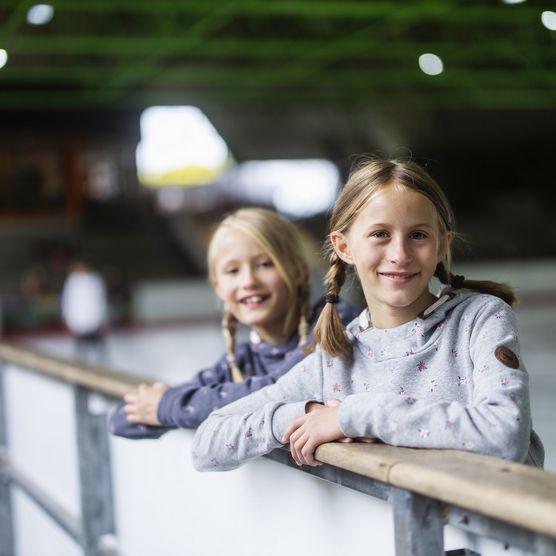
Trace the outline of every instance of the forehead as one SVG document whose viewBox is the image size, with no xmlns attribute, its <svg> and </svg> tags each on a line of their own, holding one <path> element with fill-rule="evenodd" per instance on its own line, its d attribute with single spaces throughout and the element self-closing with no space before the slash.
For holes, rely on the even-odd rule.
<svg viewBox="0 0 556 556">
<path fill-rule="evenodd" d="M 214 236 L 211 247 L 211 252 L 216 264 L 224 263 L 229 260 L 255 257 L 261 255 L 266 255 L 265 249 L 252 236 L 245 232 L 226 226 L 219 229 Z"/>
<path fill-rule="evenodd" d="M 421 223 L 438 224 L 438 211 L 430 199 L 418 191 L 395 184 L 383 187 L 374 193 L 360 211 L 355 221 L 356 223 L 361 221 L 386 223 L 390 221 L 397 223 Z"/>
</svg>

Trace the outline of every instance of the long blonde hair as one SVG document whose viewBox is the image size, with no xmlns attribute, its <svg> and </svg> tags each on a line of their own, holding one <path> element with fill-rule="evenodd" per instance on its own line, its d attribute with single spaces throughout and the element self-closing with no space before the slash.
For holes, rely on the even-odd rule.
<svg viewBox="0 0 556 556">
<path fill-rule="evenodd" d="M 412 161 L 371 159 L 363 162 L 353 169 L 333 208 L 330 220 L 329 230 L 346 234 L 361 211 L 378 191 L 390 185 L 394 185 L 417 191 L 430 200 L 437 210 L 441 237 L 447 237 L 447 244 L 442 261 L 438 263 L 434 275 L 444 284 L 459 288 L 465 288 L 498 296 L 512 306 L 517 300 L 514 290 L 508 285 L 490 281 L 479 281 L 469 280 L 451 274 L 451 242 L 456 233 L 454 215 L 450 205 L 443 191 L 435 181 L 421 166 Z M 326 303 L 315 328 L 315 343 L 320 344 L 323 350 L 332 356 L 347 358 L 351 355 L 351 344 L 345 333 L 344 328 L 334 303 Z M 325 281 L 330 299 L 338 296 L 347 275 L 348 265 L 338 257 L 328 236 L 325 246 L 325 252 L 330 265 Z"/>
<path fill-rule="evenodd" d="M 259 208 L 242 208 L 228 215 L 216 228 L 209 244 L 207 254 L 209 277 L 212 284 L 216 279 L 216 239 L 222 234 L 231 229 L 244 233 L 257 242 L 265 251 L 272 261 L 284 283 L 288 292 L 288 310 L 282 330 L 287 333 L 293 329 L 296 322 L 299 335 L 299 345 L 306 344 L 309 330 L 308 316 L 310 308 L 310 293 L 308 265 L 302 250 L 302 241 L 294 224 L 270 210 Z M 227 360 L 230 365 L 234 382 L 241 382 L 244 378 L 235 358 L 235 340 L 238 321 L 224 306 L 222 328 L 226 343 Z"/>
</svg>

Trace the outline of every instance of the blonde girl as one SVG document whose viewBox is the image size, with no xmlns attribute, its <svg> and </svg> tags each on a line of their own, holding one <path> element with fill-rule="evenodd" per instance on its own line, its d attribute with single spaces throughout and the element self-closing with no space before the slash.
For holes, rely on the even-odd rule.
<svg viewBox="0 0 556 556">
<path fill-rule="evenodd" d="M 327 303 L 314 331 L 318 349 L 275 384 L 213 413 L 197 431 L 193 451 L 194 463 L 199 470 L 227 470 L 287 443 L 297 464 L 318 465 L 313 452 L 322 443 L 346 439 L 365 438 L 400 446 L 467 450 L 542 466 L 544 457 L 542 444 L 532 429 L 527 375 L 520 353 L 517 326 L 511 306 L 516 299 L 512 289 L 507 285 L 455 276 L 450 270 L 450 247 L 455 234 L 454 217 L 446 197 L 434 180 L 416 163 L 396 160 L 374 160 L 363 163 L 352 173 L 338 199 L 331 216 L 328 249 L 330 268 L 326 280 L 328 288 Z M 338 296 L 349 270 L 358 274 L 368 307 L 344 330 L 337 313 Z M 434 275 L 446 286 L 438 297 L 431 292 L 428 286 Z"/>
<path fill-rule="evenodd" d="M 110 430 L 113 434 L 130 438 L 155 438 L 176 427 L 196 427 L 212 411 L 274 382 L 300 360 L 304 357 L 303 349 L 312 338 L 312 330 L 324 301 L 311 308 L 309 300 L 309 272 L 301 247 L 300 237 L 294 225 L 271 211 L 257 208 L 247 208 L 236 211 L 221 222 L 212 237 L 208 250 L 209 280 L 224 306 L 222 328 L 226 343 L 226 353 L 211 367 L 202 370 L 190 381 L 174 387 L 161 383 L 139 385 L 138 391 L 127 394 L 110 416 Z M 239 323 L 251 328 L 250 341 L 236 345 L 236 330 Z M 353 318 L 355 310 L 343 303 L 341 309 L 347 322 Z"/>
</svg>

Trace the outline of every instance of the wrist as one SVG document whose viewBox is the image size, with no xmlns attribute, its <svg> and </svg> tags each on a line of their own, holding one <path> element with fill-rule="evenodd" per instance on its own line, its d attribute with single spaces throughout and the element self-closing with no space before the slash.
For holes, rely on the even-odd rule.
<svg viewBox="0 0 556 556">
<path fill-rule="evenodd" d="M 324 406 L 323 405 L 323 404 L 319 402 L 312 400 L 308 401 L 305 405 L 305 412 L 306 414 L 311 412 Z"/>
</svg>

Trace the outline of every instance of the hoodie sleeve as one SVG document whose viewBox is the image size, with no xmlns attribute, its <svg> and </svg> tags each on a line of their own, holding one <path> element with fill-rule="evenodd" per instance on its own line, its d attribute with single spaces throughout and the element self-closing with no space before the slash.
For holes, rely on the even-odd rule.
<svg viewBox="0 0 556 556">
<path fill-rule="evenodd" d="M 274 384 L 265 388 L 212 413 L 198 428 L 193 442 L 193 463 L 198 471 L 221 471 L 233 469 L 254 458 L 265 454 L 282 445 L 281 439 L 292 421 L 305 413 L 305 406 L 308 401 L 315 400 L 322 401 L 322 372 L 321 357 L 319 353 L 313 353 L 288 372 Z"/>
<path fill-rule="evenodd" d="M 114 435 L 132 439 L 158 438 L 167 432 L 179 427 L 194 428 L 214 409 L 228 403 L 226 386 L 235 385 L 231 380 L 231 373 L 224 355 L 216 364 L 199 372 L 188 382 L 169 388 L 161 398 L 156 416 L 163 426 L 153 426 L 129 423 L 124 410 L 125 404 L 122 400 L 109 415 L 109 431 Z M 244 383 L 237 383 L 238 390 L 248 390 L 249 386 Z"/>
<path fill-rule="evenodd" d="M 468 349 L 472 365 L 472 373 L 467 375 L 456 369 L 447 370 L 445 361 L 430 361 L 437 373 L 451 372 L 460 385 L 471 385 L 471 394 L 466 398 L 441 401 L 423 396 L 418 399 L 401 396 L 397 393 L 364 393 L 346 397 L 340 409 L 340 427 L 347 437 L 363 436 L 376 437 L 389 444 L 412 447 L 457 449 L 471 451 L 517 461 L 528 460 L 531 430 L 528 378 L 520 353 L 515 316 L 511 308 L 499 299 L 485 297 L 484 302 L 474 317 L 468 345 L 459 346 L 460 350 Z"/>
<path fill-rule="evenodd" d="M 201 371 L 190 381 L 170 388 L 165 392 L 159 404 L 157 416 L 163 426 L 153 426 L 129 423 L 124 411 L 125 403 L 121 401 L 109 416 L 109 430 L 111 434 L 132 439 L 158 438 L 167 432 L 176 428 L 196 428 L 213 411 L 274 383 L 294 366 L 305 358 L 304 347 L 296 347 L 280 364 L 268 369 L 268 374 L 249 377 L 243 382 L 237 383 L 233 382 L 225 355 L 214 365 Z M 344 324 L 349 323 L 357 314 L 357 310 L 348 303 L 341 302 L 338 307 Z M 322 309 L 323 303 L 315 305 L 311 332 Z M 238 354 L 238 361 L 241 367 L 248 354 L 240 348 Z"/>
</svg>

